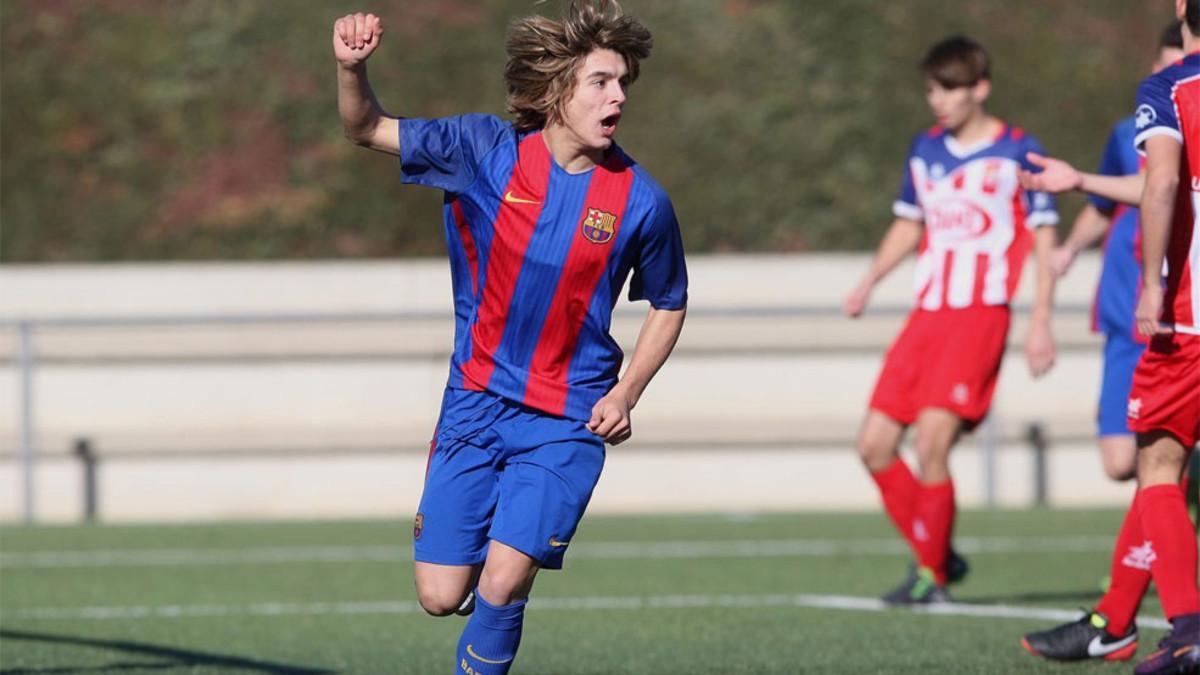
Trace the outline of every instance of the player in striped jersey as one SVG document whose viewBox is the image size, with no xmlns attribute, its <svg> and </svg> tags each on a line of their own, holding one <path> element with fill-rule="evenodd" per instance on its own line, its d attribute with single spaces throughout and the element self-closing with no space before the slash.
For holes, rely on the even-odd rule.
<svg viewBox="0 0 1200 675">
<path fill-rule="evenodd" d="M 1149 340 L 1136 330 L 1134 315 L 1142 280 L 1138 205 L 1145 177 L 1139 174 L 1144 162 L 1135 148 L 1136 120 L 1132 115 L 1118 123 L 1108 141 L 1098 174 L 1081 173 L 1065 162 L 1053 158 L 1031 157 L 1031 161 L 1045 169 L 1041 174 L 1022 174 L 1022 182 L 1027 188 L 1059 192 L 1075 189 L 1089 194 L 1090 201 L 1080 213 L 1065 244 L 1055 251 L 1055 272 L 1062 274 L 1078 252 L 1105 236 L 1102 271 L 1096 297 L 1094 317 L 1096 330 L 1105 334 L 1103 377 L 1097 419 L 1103 463 L 1108 476 L 1120 480 L 1135 477 L 1137 452 L 1136 439 L 1126 412 L 1135 368 Z M 1135 517 L 1126 520 L 1117 538 L 1104 597 L 1078 621 L 1024 635 L 1022 645 L 1034 655 L 1065 661 L 1090 659 L 1129 660 L 1138 650 L 1138 633 L 1135 618 L 1151 578 L 1145 554 L 1145 539 Z M 1172 66 L 1184 56 L 1180 21 L 1174 21 L 1162 32 L 1152 74 Z M 1186 475 L 1181 482 L 1186 488 L 1188 481 Z"/>
<path fill-rule="evenodd" d="M 339 110 L 348 137 L 361 145 L 400 156 L 401 180 L 442 190 L 457 329 L 450 373 L 430 455 L 425 487 L 414 529 L 415 579 L 420 603 L 431 614 L 443 616 L 475 604 L 458 646 L 456 673 L 507 673 L 517 653 L 527 598 L 539 569 L 558 569 L 598 479 L 608 443 L 618 444 L 631 436 L 630 411 L 670 353 L 681 330 L 687 298 L 687 277 L 678 222 L 665 191 L 613 141 L 630 86 L 651 46 L 651 33 L 612 2 L 571 0 L 561 22 L 534 15 L 515 23 L 508 34 L 506 76 L 511 123 L 486 114 L 434 119 L 395 119 L 382 112 L 367 81 L 365 61 L 380 43 L 383 27 L 375 15 L 352 14 L 335 22 L 333 41 L 338 67 Z M 623 354 L 609 333 L 613 308 L 631 272 L 630 298 L 652 304 L 628 367 L 618 380 Z"/>
<path fill-rule="evenodd" d="M 1088 189 L 1125 201 L 1141 183 L 1140 197 L 1143 268 L 1135 317 L 1138 333 L 1151 339 L 1135 370 L 1127 408 L 1130 428 L 1137 433 L 1137 492 L 1120 530 L 1113 558 L 1114 582 L 1101 604 L 1121 605 L 1124 613 L 1135 611 L 1152 577 L 1172 630 L 1134 671 L 1142 675 L 1200 673 L 1200 588 L 1197 583 L 1197 544 L 1187 512 L 1180 482 L 1188 457 L 1200 437 L 1200 289 L 1193 279 L 1200 268 L 1200 0 L 1176 0 L 1176 13 L 1183 23 L 1184 58 L 1144 81 L 1138 89 L 1134 144 L 1146 159 L 1145 175 L 1093 182 Z M 1027 649 L 1035 636 L 1041 644 L 1076 642 L 1079 658 L 1109 657 L 1110 648 L 1125 640 L 1136 646 L 1136 632 L 1131 623 L 1124 637 L 1094 612 L 1078 621 L 1025 638 Z M 1047 174 L 1070 174 L 1048 165 Z M 1118 583 L 1117 572 L 1122 572 L 1127 582 Z"/>
<path fill-rule="evenodd" d="M 1027 133 L 988 114 L 984 105 L 991 91 L 988 56 L 982 46 L 967 37 L 951 37 L 933 46 L 922 62 L 928 101 L 938 125 L 918 135 L 912 145 L 892 223 L 864 280 L 845 298 L 844 311 L 853 318 L 863 313 L 873 287 L 911 252 L 917 249 L 915 309 L 886 356 L 856 447 L 880 490 L 885 510 L 914 551 L 917 562 L 903 583 L 883 597 L 888 602 L 906 604 L 946 601 L 945 585 L 965 574 L 965 565 L 950 546 L 955 512 L 954 490 L 948 467 L 948 454 L 962 432 L 973 429 L 987 414 L 1003 355 L 1010 321 L 1010 305 L 1029 249 L 1036 249 L 1037 289 L 1026 345 L 1027 364 L 1035 377 L 1050 370 L 1056 355 L 1050 328 L 1053 284 L 1049 263 L 1058 218 L 1053 198 L 1044 193 L 1028 193 L 1018 183 L 1018 170 L 1029 167 L 1025 154 L 1042 146 Z M 916 425 L 915 445 L 920 461 L 919 481 L 897 453 L 906 428 Z"/>
<path fill-rule="evenodd" d="M 1134 478 L 1136 450 L 1134 434 L 1128 427 L 1125 411 L 1134 368 L 1148 340 L 1138 335 L 1134 325 L 1134 314 L 1141 277 L 1137 209 L 1092 193 L 1076 219 L 1070 234 L 1051 259 L 1056 275 L 1064 276 L 1078 253 L 1103 239 L 1104 244 L 1102 272 L 1096 293 L 1093 312 L 1094 330 L 1105 336 L 1103 377 L 1097 417 L 1097 431 L 1105 474 L 1117 481 Z M 1117 176 L 1138 174 L 1142 163 L 1134 147 L 1135 119 L 1131 115 L 1115 125 L 1109 138 L 1097 174 L 1087 176 Z M 1183 57 L 1180 22 L 1174 20 L 1161 34 L 1151 73 L 1156 73 Z"/>
</svg>

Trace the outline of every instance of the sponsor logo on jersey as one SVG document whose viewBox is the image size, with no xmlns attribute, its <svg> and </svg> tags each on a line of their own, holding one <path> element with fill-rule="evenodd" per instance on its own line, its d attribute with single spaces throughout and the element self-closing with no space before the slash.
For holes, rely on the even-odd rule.
<svg viewBox="0 0 1200 675">
<path fill-rule="evenodd" d="M 1128 553 L 1122 558 L 1122 564 L 1131 568 L 1149 571 L 1152 563 L 1156 560 L 1157 556 L 1153 549 L 1151 541 L 1147 540 L 1140 546 L 1131 546 Z"/>
<path fill-rule="evenodd" d="M 1153 107 L 1148 104 L 1140 104 L 1136 110 L 1135 115 L 1136 128 L 1143 129 L 1156 121 L 1157 115 Z"/>
<path fill-rule="evenodd" d="M 540 201 L 527 199 L 515 196 L 510 189 L 504 196 L 504 201 L 509 203 L 520 204 L 540 204 Z"/>
<path fill-rule="evenodd" d="M 969 399 L 969 389 L 965 383 L 958 383 L 953 387 L 951 394 L 951 400 L 955 403 L 961 405 L 966 404 Z"/>
<path fill-rule="evenodd" d="M 982 237 L 992 228 L 993 219 L 986 211 L 970 201 L 958 199 L 948 200 L 926 210 L 926 225 L 931 237 L 935 240 L 946 242 L 965 241 Z"/>
<path fill-rule="evenodd" d="M 606 244 L 613 238 L 617 216 L 599 209 L 589 207 L 581 223 L 582 231 L 585 238 L 594 244 Z"/>
</svg>

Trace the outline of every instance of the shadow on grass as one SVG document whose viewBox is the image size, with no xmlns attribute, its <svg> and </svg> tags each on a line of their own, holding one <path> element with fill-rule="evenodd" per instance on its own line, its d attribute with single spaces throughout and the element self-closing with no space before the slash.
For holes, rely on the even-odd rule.
<svg viewBox="0 0 1200 675">
<path fill-rule="evenodd" d="M 16 640 L 107 649 L 156 658 L 152 661 L 138 662 L 116 662 L 100 666 L 73 667 L 69 666 L 24 667 L 0 670 L 0 675 L 42 675 L 97 672 L 138 671 L 166 671 L 175 668 L 190 668 L 200 666 L 222 667 L 280 675 L 333 675 L 336 671 L 283 664 L 229 655 L 203 652 L 125 640 L 108 640 L 7 629 L 0 631 L 0 640 Z"/>
<path fill-rule="evenodd" d="M 1090 607 L 1104 594 L 1096 589 L 1085 589 L 1087 590 L 1063 591 L 1045 591 L 990 595 L 973 595 L 962 598 L 955 597 L 954 601 L 966 604 L 977 604 L 981 605 L 998 604 L 1008 604 L 1030 602 L 1062 602 L 1083 603 Z"/>
</svg>

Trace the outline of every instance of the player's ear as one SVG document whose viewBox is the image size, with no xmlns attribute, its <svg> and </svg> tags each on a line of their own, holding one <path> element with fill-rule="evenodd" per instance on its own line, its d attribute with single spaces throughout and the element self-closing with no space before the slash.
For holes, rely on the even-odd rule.
<svg viewBox="0 0 1200 675">
<path fill-rule="evenodd" d="M 990 80 L 985 78 L 986 79 L 981 79 L 972 86 L 972 96 L 977 104 L 982 104 L 987 100 L 990 95 L 991 89 L 991 84 Z"/>
</svg>

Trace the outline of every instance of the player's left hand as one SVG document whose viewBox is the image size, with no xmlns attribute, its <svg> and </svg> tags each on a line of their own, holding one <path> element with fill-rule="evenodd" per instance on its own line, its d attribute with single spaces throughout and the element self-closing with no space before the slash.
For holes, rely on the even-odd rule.
<svg viewBox="0 0 1200 675">
<path fill-rule="evenodd" d="M 1055 363 L 1056 357 L 1056 346 L 1048 322 L 1035 320 L 1030 326 L 1025 343 L 1025 354 L 1029 371 L 1034 378 L 1038 378 L 1050 371 Z"/>
<path fill-rule="evenodd" d="M 1161 286 L 1152 286 L 1148 287 L 1143 285 L 1135 312 L 1135 319 L 1138 333 L 1144 336 L 1149 337 L 1166 332 L 1159 323 L 1159 318 L 1161 314 L 1163 295 Z"/>
<path fill-rule="evenodd" d="M 631 405 L 618 386 L 611 391 L 593 406 L 591 418 L 586 426 L 589 430 L 602 438 L 611 445 L 617 445 L 631 437 L 632 433 L 630 413 Z"/>
<path fill-rule="evenodd" d="M 1026 158 L 1030 163 L 1042 169 L 1038 174 L 1022 169 L 1018 174 L 1020 185 L 1026 190 L 1048 192 L 1056 194 L 1078 189 L 1083 182 L 1082 175 L 1069 163 L 1059 159 L 1046 157 L 1034 152 L 1026 152 Z"/>
</svg>

